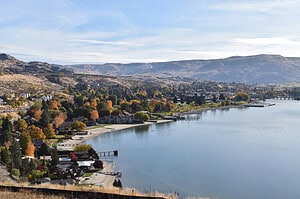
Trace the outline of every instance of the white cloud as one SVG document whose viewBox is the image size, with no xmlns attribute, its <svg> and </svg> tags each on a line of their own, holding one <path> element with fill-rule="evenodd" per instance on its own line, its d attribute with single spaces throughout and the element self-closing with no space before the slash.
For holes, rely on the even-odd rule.
<svg viewBox="0 0 300 199">
<path fill-rule="evenodd" d="M 300 45 L 300 41 L 293 41 L 287 38 L 279 37 L 273 37 L 271 38 L 239 38 L 233 39 L 233 42 L 250 45 L 285 45 Z"/>
<path fill-rule="evenodd" d="M 212 8 L 219 10 L 232 11 L 241 11 L 264 12 L 278 12 L 289 11 L 297 9 L 297 7 L 299 8 L 300 1 L 298 0 L 261 0 L 263 1 L 233 2 L 228 2 L 216 5 Z"/>
<path fill-rule="evenodd" d="M 124 41 L 108 41 L 94 40 L 84 39 L 80 39 L 78 40 L 73 40 L 76 42 L 81 42 L 89 44 L 96 44 L 105 45 L 122 46 L 141 46 L 143 45 L 134 42 Z"/>
</svg>

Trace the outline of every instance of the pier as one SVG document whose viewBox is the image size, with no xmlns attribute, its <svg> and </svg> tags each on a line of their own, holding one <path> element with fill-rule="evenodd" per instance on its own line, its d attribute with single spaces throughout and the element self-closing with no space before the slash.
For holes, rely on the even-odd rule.
<svg viewBox="0 0 300 199">
<path fill-rule="evenodd" d="M 114 151 L 98 152 L 99 157 L 109 157 L 118 156 L 118 150 L 114 150 Z"/>
</svg>

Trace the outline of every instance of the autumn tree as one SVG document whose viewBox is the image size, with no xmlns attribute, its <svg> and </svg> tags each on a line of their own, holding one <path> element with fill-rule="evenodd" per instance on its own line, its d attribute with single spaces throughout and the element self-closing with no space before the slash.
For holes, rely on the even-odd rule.
<svg viewBox="0 0 300 199">
<path fill-rule="evenodd" d="M 55 128 L 59 128 L 64 122 L 66 118 L 66 115 L 62 113 L 59 114 L 59 115 L 54 118 L 54 122 Z"/>
<path fill-rule="evenodd" d="M 25 155 L 34 157 L 35 148 L 34 144 L 30 141 L 28 144 L 28 145 L 25 151 Z"/>
<path fill-rule="evenodd" d="M 90 104 L 92 108 L 96 109 L 97 105 L 97 99 L 99 98 L 95 98 L 91 100 L 91 104 Z"/>
<path fill-rule="evenodd" d="M 60 105 L 58 101 L 56 100 L 51 100 L 50 105 L 50 109 L 58 110 L 59 109 L 59 105 Z"/>
<path fill-rule="evenodd" d="M 43 129 L 44 135 L 45 135 L 47 139 L 54 138 L 55 136 L 55 130 L 53 129 L 53 125 L 52 124 L 48 124 L 46 128 Z"/>
<path fill-rule="evenodd" d="M 71 128 L 76 130 L 79 131 L 84 130 L 82 129 L 86 128 L 86 126 L 83 122 L 79 121 L 76 121 L 71 124 Z"/>
<path fill-rule="evenodd" d="M 107 106 L 109 111 L 111 112 L 113 109 L 113 104 L 111 100 L 107 100 Z"/>
<path fill-rule="evenodd" d="M 99 117 L 98 111 L 96 110 L 92 110 L 91 113 L 91 117 L 90 118 L 94 121 L 96 121 Z"/>
<path fill-rule="evenodd" d="M 28 126 L 27 122 L 23 119 L 18 119 L 16 123 L 16 130 L 20 132 L 23 132 Z"/>
<path fill-rule="evenodd" d="M 135 116 L 135 119 L 141 122 L 144 122 L 149 120 L 149 115 L 141 111 L 136 113 L 135 112 L 134 118 Z"/>
<path fill-rule="evenodd" d="M 37 127 L 34 125 L 30 126 L 24 131 L 30 134 L 28 135 L 30 135 L 32 139 L 39 140 L 45 139 L 45 136 L 41 128 Z"/>
</svg>

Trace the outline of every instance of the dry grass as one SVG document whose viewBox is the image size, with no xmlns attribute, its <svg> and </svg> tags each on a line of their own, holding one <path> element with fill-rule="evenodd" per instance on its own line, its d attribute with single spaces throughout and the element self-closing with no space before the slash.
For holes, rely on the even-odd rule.
<svg viewBox="0 0 300 199">
<path fill-rule="evenodd" d="M 29 186 L 28 184 L 24 183 L 18 183 L 18 186 L 23 187 L 45 188 L 50 189 L 68 190 L 79 191 L 97 192 L 113 194 L 118 194 L 132 196 L 132 195 L 139 196 L 152 196 L 168 198 L 176 198 L 176 196 L 168 194 L 164 194 L 156 192 L 146 193 L 142 193 L 136 190 L 137 189 L 124 188 L 126 189 L 121 189 L 113 187 L 110 188 L 97 186 L 80 186 L 70 185 L 62 186 L 64 185 L 45 184 Z M 0 185 L 9 186 L 10 184 L 9 182 L 0 182 Z M 58 197 L 53 196 L 53 199 L 61 199 L 64 198 L 60 196 Z M 0 199 L 4 198 L 0 193 Z M 9 193 L 15 194 L 16 193 L 8 192 Z M 15 186 L 15 184 L 11 184 L 11 185 Z M 49 196 L 45 197 L 43 198 L 49 198 L 47 197 Z M 19 197 L 15 197 L 14 199 L 15 199 Z M 31 197 L 31 199 L 33 198 L 35 197 Z M 42 198 L 44 197 L 39 197 Z"/>
<path fill-rule="evenodd" d="M 42 77 L 33 76 L 31 75 L 26 75 L 15 74 L 11 75 L 2 75 L 0 79 L 0 94 L 9 94 L 17 92 L 27 92 L 32 93 L 30 92 L 37 93 L 46 91 L 50 92 L 52 91 L 54 92 L 58 92 L 61 87 L 61 86 L 58 85 L 50 82 L 46 79 Z"/>
<path fill-rule="evenodd" d="M 65 197 L 61 196 L 50 195 L 40 194 L 35 193 L 26 191 L 20 192 L 15 192 L 3 191 L 5 192 L 0 192 L 0 198 L 3 199 L 46 199 L 44 198 L 51 199 L 65 199 Z"/>
</svg>

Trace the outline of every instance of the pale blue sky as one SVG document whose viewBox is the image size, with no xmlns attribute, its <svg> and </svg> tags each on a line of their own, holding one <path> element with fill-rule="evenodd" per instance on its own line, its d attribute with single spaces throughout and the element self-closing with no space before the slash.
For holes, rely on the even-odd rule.
<svg viewBox="0 0 300 199">
<path fill-rule="evenodd" d="M 287 0 L 283 1 L 267 0 L 240 1 L 234 0 L 229 1 L 215 0 L 206 1 L 202 0 L 96 0 L 0 0 L 0 52 L 11 54 L 22 60 L 39 60 L 62 64 L 72 63 L 137 62 L 167 61 L 172 60 L 223 58 L 230 56 L 241 55 L 266 54 L 280 54 L 286 56 L 300 56 L 300 0 Z"/>
</svg>

